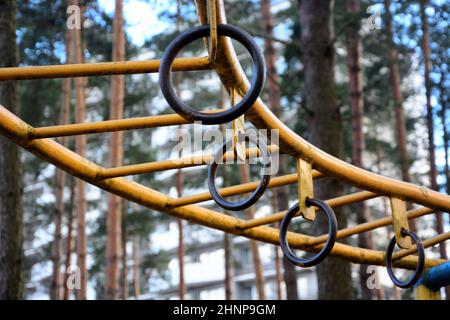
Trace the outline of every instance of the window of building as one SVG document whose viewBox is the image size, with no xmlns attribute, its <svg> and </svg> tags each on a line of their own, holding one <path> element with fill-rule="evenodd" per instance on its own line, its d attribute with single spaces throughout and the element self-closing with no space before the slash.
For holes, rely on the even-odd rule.
<svg viewBox="0 0 450 320">
<path fill-rule="evenodd" d="M 253 299 L 253 292 L 252 285 L 241 285 L 240 288 L 240 299 L 247 300 L 249 300 Z"/>
</svg>

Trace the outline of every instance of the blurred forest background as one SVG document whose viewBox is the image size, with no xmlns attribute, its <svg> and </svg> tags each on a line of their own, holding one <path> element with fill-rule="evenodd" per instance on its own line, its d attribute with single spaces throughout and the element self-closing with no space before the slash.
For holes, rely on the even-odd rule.
<svg viewBox="0 0 450 320">
<path fill-rule="evenodd" d="M 356 266 L 333 257 L 305 274 L 283 259 L 279 249 L 189 224 L 120 199 L 68 175 L 0 137 L 0 211 L 0 299 L 194 299 L 211 298 L 288 299 L 317 298 L 370 299 L 410 299 L 412 290 L 397 290 L 387 281 L 377 290 L 368 289 L 369 266 Z M 239 26 L 253 35 L 264 52 L 268 69 L 266 84 L 262 97 L 278 117 L 298 134 L 324 150 L 356 165 L 381 174 L 450 193 L 448 130 L 450 114 L 447 110 L 450 92 L 449 65 L 449 0 L 392 1 L 388 0 L 224 0 L 228 23 Z M 0 0 L 0 67 L 158 59 L 169 42 L 178 34 L 198 24 L 194 0 L 120 0 L 43 0 L 23 1 Z M 160 93 L 157 73 L 120 76 L 0 82 L 0 102 L 34 127 L 173 113 Z M 95 162 L 107 167 L 176 158 L 174 130 L 161 128 L 63 138 L 57 140 Z M 175 85 L 188 105 L 206 109 L 224 102 L 220 81 L 213 71 L 179 73 Z M 190 170 L 158 172 L 128 178 L 174 196 L 187 195 L 206 191 L 206 168 Z M 387 200 L 375 199 L 364 205 L 355 205 L 336 211 L 341 228 L 391 214 Z M 268 190 L 253 210 L 237 214 L 244 218 L 285 210 L 296 197 L 296 186 Z M 413 226 L 424 239 L 450 229 L 448 212 L 417 219 Z M 390 236 L 388 228 L 345 239 L 350 244 L 384 251 Z M 319 198 L 331 198 L 352 190 L 334 181 L 317 184 Z M 81 10 L 81 29 L 69 30 L 66 26 L 68 5 L 78 5 Z M 207 56 L 202 42 L 198 41 L 183 51 L 184 56 Z M 446 244 L 427 249 L 427 257 L 447 257 Z M 279 175 L 295 172 L 295 161 L 282 158 Z M 240 61 L 250 76 L 251 63 L 243 48 L 236 44 Z M 239 170 L 226 170 L 226 185 L 240 184 Z M 310 223 L 297 223 L 297 231 L 318 235 L 321 231 Z M 244 263 L 249 271 L 245 286 L 238 285 L 239 270 Z M 379 277 L 386 278 L 384 268 L 377 268 Z M 193 268 L 196 263 L 206 265 L 202 270 Z M 191 126 L 182 126 L 177 130 L 193 130 Z M 303 293 L 309 280 L 308 294 Z M 251 175 L 256 179 L 256 167 Z"/>
</svg>

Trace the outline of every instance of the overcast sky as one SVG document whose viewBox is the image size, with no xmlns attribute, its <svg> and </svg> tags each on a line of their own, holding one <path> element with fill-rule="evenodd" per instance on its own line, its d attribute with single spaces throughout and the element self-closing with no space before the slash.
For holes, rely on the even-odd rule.
<svg viewBox="0 0 450 320">
<path fill-rule="evenodd" d="M 158 15 L 161 11 L 169 9 L 173 6 L 173 1 L 155 1 L 151 5 L 148 1 L 140 0 L 128 0 L 124 2 L 124 17 L 126 25 L 126 31 L 132 42 L 138 46 L 143 45 L 145 40 L 156 34 L 162 33 L 167 28 L 167 24 L 158 19 Z M 115 7 L 115 0 L 99 0 L 100 7 L 103 7 L 108 14 L 113 15 Z"/>
</svg>

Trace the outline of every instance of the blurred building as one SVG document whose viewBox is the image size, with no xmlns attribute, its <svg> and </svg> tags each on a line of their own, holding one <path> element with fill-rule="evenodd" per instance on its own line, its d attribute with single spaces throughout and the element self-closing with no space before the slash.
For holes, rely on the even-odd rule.
<svg viewBox="0 0 450 320">
<path fill-rule="evenodd" d="M 203 229 L 186 232 L 185 265 L 186 299 L 225 299 L 225 265 L 223 233 L 209 230 Z M 153 243 L 168 251 L 170 256 L 169 269 L 169 281 L 165 281 L 167 286 L 157 279 L 149 279 L 149 285 L 150 293 L 139 297 L 143 299 L 178 299 L 179 282 L 178 277 L 178 259 L 177 255 L 178 243 L 177 224 L 173 222 L 165 226 L 160 226 L 152 238 Z M 232 265 L 233 283 L 233 299 L 258 299 L 255 283 L 255 277 L 249 239 L 237 236 L 232 236 L 232 249 L 233 261 Z M 265 283 L 266 299 L 277 299 L 277 289 L 275 279 L 275 246 L 259 242 L 260 257 L 263 268 Z M 314 268 L 297 268 L 299 295 L 300 299 L 317 299 L 317 280 Z M 196 243 L 189 243 L 189 235 L 196 239 Z M 285 294 L 284 282 L 282 281 L 282 293 Z"/>
</svg>

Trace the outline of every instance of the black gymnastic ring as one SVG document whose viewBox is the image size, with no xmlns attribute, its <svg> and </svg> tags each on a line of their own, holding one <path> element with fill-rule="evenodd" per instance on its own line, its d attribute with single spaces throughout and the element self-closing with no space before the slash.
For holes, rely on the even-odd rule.
<svg viewBox="0 0 450 320">
<path fill-rule="evenodd" d="M 289 224 L 294 216 L 299 212 L 299 202 L 290 208 L 289 208 L 286 214 L 280 224 L 280 228 L 279 239 L 281 248 L 288 259 L 294 264 L 301 267 L 310 267 L 318 264 L 324 260 L 329 254 L 333 248 L 337 237 L 337 220 L 334 212 L 330 206 L 326 202 L 316 199 L 306 198 L 306 204 L 308 207 L 312 205 L 317 207 L 323 210 L 327 216 L 328 220 L 328 238 L 325 244 L 319 253 L 308 258 L 298 258 L 289 246 L 287 239 L 287 231 Z"/>
<path fill-rule="evenodd" d="M 256 189 L 252 192 L 250 196 L 239 202 L 230 202 L 224 199 L 219 193 L 215 184 L 215 178 L 218 166 L 222 159 L 226 151 L 232 147 L 232 140 L 225 142 L 215 155 L 213 161 L 209 164 L 208 171 L 208 185 L 209 191 L 214 201 L 220 206 L 228 210 L 237 211 L 246 209 L 256 203 L 262 196 L 270 181 L 270 169 L 271 163 L 270 154 L 267 149 L 267 145 L 264 143 L 260 143 L 251 137 L 247 137 L 249 140 L 257 145 L 263 158 L 264 173 Z"/>
<path fill-rule="evenodd" d="M 422 243 L 419 237 L 415 233 L 406 230 L 402 228 L 401 232 L 403 236 L 409 236 L 417 246 L 418 260 L 417 266 L 415 271 L 413 275 L 407 281 L 403 282 L 396 278 L 392 269 L 392 256 L 396 241 L 395 235 L 391 240 L 388 246 L 386 253 L 385 261 L 386 267 L 388 274 L 392 281 L 395 285 L 401 288 L 408 288 L 416 284 L 420 277 L 424 269 L 425 263 L 425 257 L 424 248 Z"/>
<path fill-rule="evenodd" d="M 217 29 L 218 35 L 230 37 L 240 42 L 249 52 L 253 60 L 253 73 L 250 87 L 245 95 L 240 102 L 233 107 L 221 112 L 213 113 L 203 113 L 191 108 L 181 101 L 174 91 L 171 76 L 171 69 L 173 61 L 181 49 L 193 41 L 210 35 L 210 25 L 202 25 L 189 30 L 176 37 L 167 47 L 161 60 L 159 70 L 159 81 L 162 93 L 172 109 L 186 119 L 194 121 L 201 121 L 205 124 L 219 124 L 231 121 L 242 115 L 253 106 L 259 95 L 263 87 L 266 74 L 266 69 L 263 55 L 257 44 L 249 34 L 243 30 L 235 26 L 224 24 L 218 24 Z"/>
</svg>

